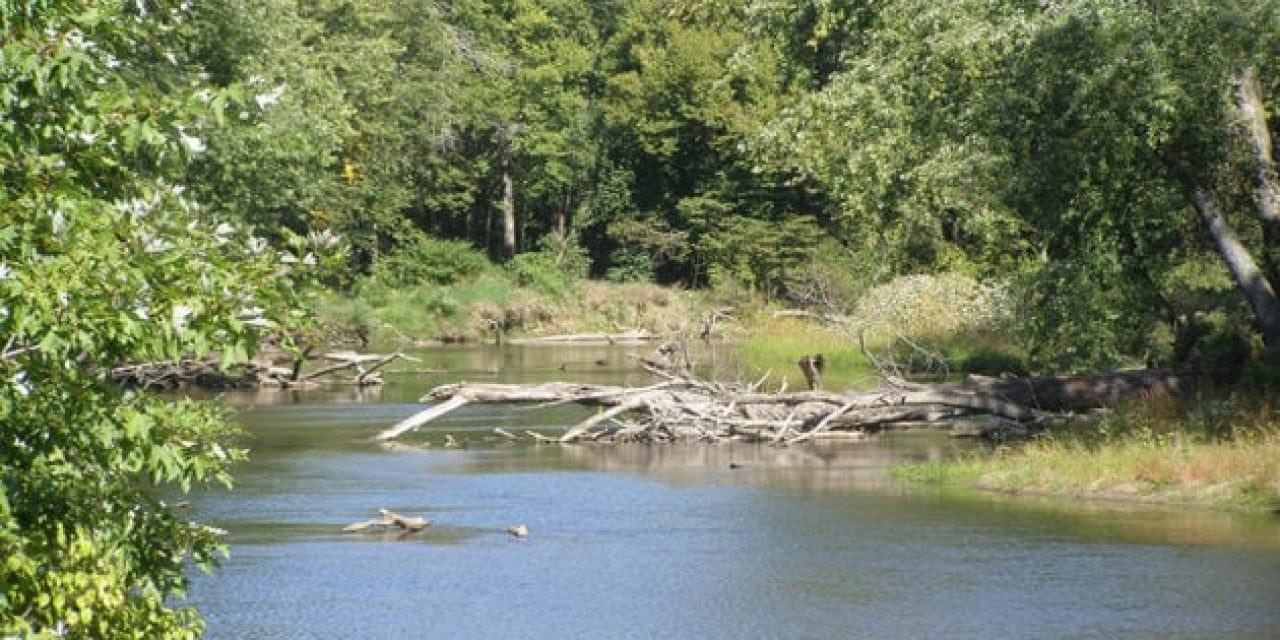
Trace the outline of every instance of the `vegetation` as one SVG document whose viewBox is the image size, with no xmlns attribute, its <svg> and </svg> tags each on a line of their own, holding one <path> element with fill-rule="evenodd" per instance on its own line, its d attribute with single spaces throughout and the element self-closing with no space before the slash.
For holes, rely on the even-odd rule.
<svg viewBox="0 0 1280 640">
<path fill-rule="evenodd" d="M 111 367 L 133 360 L 172 360 L 217 348 L 226 363 L 246 358 L 262 333 L 294 324 L 293 265 L 314 261 L 303 237 L 291 249 L 271 248 L 236 225 L 203 214 L 179 181 L 191 157 L 203 152 L 202 126 L 217 122 L 222 93 L 192 76 L 188 91 L 168 92 L 153 79 L 152 69 L 184 14 L 157 15 L 135 8 L 76 2 L 0 3 L 0 60 L 0 326 L 0 589 L 0 637 L 191 637 L 201 629 L 197 613 L 171 604 L 183 591 L 186 562 L 208 566 L 223 547 L 218 529 L 189 521 L 158 498 L 161 492 L 184 491 L 203 481 L 229 482 L 228 467 L 245 454 L 225 442 L 232 429 L 219 409 L 186 401 L 163 400 L 115 388 L 108 379 Z"/>
<path fill-rule="evenodd" d="M 1255 397 L 1180 401 L 1162 398 L 1122 407 L 1103 418 L 1101 424 L 1051 432 L 1031 442 L 998 448 L 994 455 L 973 456 L 965 460 L 902 466 L 895 470 L 898 477 L 911 483 L 946 488 L 970 488 L 1018 494 L 1055 495 L 1114 500 L 1207 505 L 1224 508 L 1257 509 L 1280 509 L 1280 432 L 1273 414 L 1273 402 Z"/>
<path fill-rule="evenodd" d="M 327 308 L 371 338 L 489 332 L 688 327 L 713 307 L 767 304 L 855 318 L 871 352 L 917 368 L 917 354 L 942 352 L 953 370 L 1049 372 L 1144 364 L 1203 370 L 1216 380 L 1262 385 L 1280 347 L 1280 198 L 1272 133 L 1280 119 L 1280 0 L 1134 2 L 997 0 L 802 0 L 795 2 L 672 0 L 206 0 L 201 2 L 0 0 L 0 419 L 5 429 L 0 521 L 4 557 L 0 622 L 3 634 L 184 635 L 198 628 L 194 615 L 167 608 L 182 584 L 182 557 L 211 558 L 216 536 L 160 507 L 149 484 L 219 478 L 238 454 L 217 443 L 225 423 L 207 409 L 123 393 L 104 383 L 107 370 L 122 362 L 218 351 L 228 363 L 248 356 L 266 332 L 288 337 L 309 308 L 295 293 L 301 271 L 328 287 Z M 814 349 L 830 353 L 838 371 L 860 368 L 854 337 L 809 332 L 812 339 L 747 343 L 763 369 Z M 795 325 L 769 320 L 765 329 L 794 335 Z M 1265 451 L 1272 439 L 1238 440 Z"/>
<path fill-rule="evenodd" d="M 453 285 L 481 268 L 468 246 L 504 264 L 520 285 L 563 299 L 579 269 L 618 282 L 655 282 L 850 312 L 865 292 L 898 276 L 959 274 L 1004 292 L 1011 308 L 1010 348 L 1034 370 L 1075 370 L 1140 363 L 1201 365 L 1259 357 L 1277 338 L 1274 239 L 1280 231 L 1273 145 L 1278 10 L 1276 2 L 1162 3 L 975 1 L 956 2 L 813 0 L 798 3 L 544 0 L 380 3 L 369 0 L 313 0 L 301 3 L 212 0 L 196 6 L 177 38 L 191 71 L 204 71 L 231 118 L 201 125 L 207 151 L 188 167 L 187 181 L 208 210 L 254 223 L 268 236 L 329 230 L 350 243 L 349 264 L 328 274 L 330 285 L 361 298 L 364 274 L 390 287 Z"/>
<path fill-rule="evenodd" d="M 613 333 L 640 329 L 658 335 L 675 335 L 689 330 L 691 318 L 699 318 L 706 312 L 706 302 L 696 294 L 646 283 L 612 283 L 569 279 L 561 274 L 546 276 L 547 280 L 518 287 L 519 271 L 495 269 L 473 279 L 450 285 L 421 285 L 392 289 L 365 282 L 356 297 L 331 293 L 322 296 L 319 306 L 320 320 L 334 338 L 349 338 L 353 333 L 375 344 L 425 345 L 441 341 L 490 341 L 514 336 L 593 332 Z"/>
</svg>

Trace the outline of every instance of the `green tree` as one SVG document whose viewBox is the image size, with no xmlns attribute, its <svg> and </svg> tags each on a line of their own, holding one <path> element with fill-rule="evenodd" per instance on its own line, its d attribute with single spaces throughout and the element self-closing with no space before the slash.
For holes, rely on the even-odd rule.
<svg viewBox="0 0 1280 640">
<path fill-rule="evenodd" d="M 1264 227 L 1253 212 L 1268 168 L 1258 140 L 1240 125 L 1244 72 L 1275 69 L 1277 3 L 1051 3 L 966 1 L 940 4 L 905 0 L 878 6 L 864 33 L 827 84 L 784 111 L 757 141 L 758 160 L 830 194 L 839 204 L 841 235 L 877 239 L 872 246 L 896 271 L 960 269 L 1021 282 L 1029 335 L 1041 361 L 1070 369 L 1108 364 L 1147 354 L 1160 327 L 1206 310 L 1234 314 L 1233 305 L 1211 309 L 1189 306 L 1183 267 L 1216 253 L 1230 269 L 1268 343 L 1278 339 L 1267 327 L 1276 307 L 1265 274 Z M 1265 104 L 1277 91 L 1274 81 L 1258 83 L 1256 104 Z"/>
<path fill-rule="evenodd" d="M 110 382 L 111 368 L 130 361 L 172 360 L 217 349 L 225 363 L 246 357 L 263 331 L 278 331 L 294 320 L 292 265 L 312 262 L 312 254 L 280 253 L 232 225 L 206 214 L 178 181 L 191 158 L 206 151 L 205 133 L 218 124 L 217 108 L 229 98 L 177 74 L 156 75 L 154 66 L 179 59 L 169 47 L 176 27 L 188 14 L 147 2 L 105 4 L 80 0 L 0 3 L 0 219 L 0 460 L 0 635 L 7 637 L 194 637 L 201 627 L 197 612 L 173 606 L 184 590 L 184 563 L 211 564 L 222 544 L 219 530 L 190 521 L 161 501 L 158 494 L 213 480 L 228 483 L 227 467 L 244 454 L 223 442 L 230 428 L 217 408 L 121 390 Z"/>
<path fill-rule="evenodd" d="M 325 24 L 315 16 L 302 13 L 297 2 L 225 0 L 196 3 L 177 44 L 185 48 L 189 74 L 206 73 L 213 88 L 227 97 L 226 121 L 209 131 L 205 140 L 209 148 L 191 164 L 188 175 L 196 197 L 218 215 L 236 217 L 271 235 L 286 227 L 296 232 L 333 226 L 340 217 L 344 145 L 354 137 L 355 108 L 332 64 L 332 56 L 316 48 L 324 45 Z"/>
<path fill-rule="evenodd" d="M 731 222 L 729 216 L 772 222 L 799 215 L 818 214 L 803 194 L 777 178 L 773 168 L 752 163 L 742 150 L 760 126 L 781 107 L 786 82 L 778 67 L 779 59 L 749 39 L 742 6 L 702 2 L 676 4 L 650 0 L 629 3 L 609 41 L 604 92 L 601 103 L 609 163 L 632 181 L 630 210 L 611 210 L 612 218 L 597 219 L 597 224 L 623 232 L 610 238 L 617 246 L 620 259 L 636 249 L 628 243 L 637 237 L 635 224 L 616 224 L 620 218 L 631 218 L 670 240 L 667 230 L 683 235 L 687 247 L 663 247 L 657 274 L 660 280 L 705 284 L 711 259 L 702 250 L 716 243 L 702 240 Z"/>
</svg>

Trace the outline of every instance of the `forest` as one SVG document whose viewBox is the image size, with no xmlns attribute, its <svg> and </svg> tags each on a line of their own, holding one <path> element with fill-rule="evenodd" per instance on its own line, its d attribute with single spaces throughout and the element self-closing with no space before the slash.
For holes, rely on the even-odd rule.
<svg viewBox="0 0 1280 640">
<path fill-rule="evenodd" d="M 1220 381 L 1269 382 L 1280 338 L 1280 199 L 1273 132 L 1280 128 L 1280 3 L 1275 0 L 792 0 L 200 0 L 0 0 L 0 460 L 0 633 L 101 636 L 124 627 L 150 638 L 198 634 L 198 614 L 165 605 L 184 585 L 184 557 L 210 563 L 222 546 L 216 529 L 188 524 L 135 479 L 182 485 L 221 479 L 243 452 L 220 443 L 229 424 L 219 408 L 123 392 L 104 373 L 121 362 L 168 360 L 214 351 L 228 365 L 251 356 L 268 335 L 284 341 L 312 324 L 318 298 L 358 299 L 381 287 L 442 286 L 498 265 L 518 281 L 553 289 L 562 279 L 654 284 L 696 291 L 726 290 L 819 313 L 848 313 L 868 291 L 904 276 L 955 276 L 997 289 L 1008 307 L 1007 333 L 1035 373 L 1072 372 L 1144 365 L 1202 371 Z"/>
<path fill-rule="evenodd" d="M 225 2 L 126 7 L 156 30 L 143 45 L 115 52 L 73 15 L 32 27 L 27 46 L 70 54 L 81 33 L 83 59 L 32 59 L 31 82 L 51 84 L 49 98 L 80 90 L 75 80 L 108 72 L 141 97 L 181 104 L 184 115 L 140 114 L 133 107 L 96 101 L 68 114 L 37 114 L 17 75 L 6 80 L 12 158 L 30 154 L 20 140 L 67 160 L 177 137 L 171 169 L 129 158 L 114 170 L 164 172 L 207 217 L 248 229 L 277 248 L 314 233 L 335 238 L 315 274 L 330 289 L 350 291 L 362 275 L 377 272 L 398 285 L 464 275 L 475 249 L 535 281 L 547 271 L 702 288 L 737 286 L 772 299 L 847 308 L 868 288 L 904 274 L 959 273 L 1006 288 L 1016 309 L 1015 330 L 1040 369 L 1071 370 L 1140 362 L 1181 365 L 1194 356 L 1239 363 L 1241 354 L 1280 340 L 1274 250 L 1280 217 L 1270 130 L 1276 118 L 1278 17 L 1274 3 L 958 2 L 673 2 L 667 1 Z M 106 14 L 91 29 L 114 29 Z"/>
</svg>

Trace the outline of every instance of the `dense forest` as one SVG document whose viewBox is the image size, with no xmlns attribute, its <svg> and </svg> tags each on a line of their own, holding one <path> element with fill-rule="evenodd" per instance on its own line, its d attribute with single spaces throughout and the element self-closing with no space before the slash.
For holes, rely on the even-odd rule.
<svg viewBox="0 0 1280 640">
<path fill-rule="evenodd" d="M 351 293 L 371 273 L 412 280 L 435 260 L 455 266 L 476 252 L 531 274 L 560 269 L 599 279 L 710 288 L 733 285 L 773 301 L 848 309 L 863 291 L 901 275 L 954 273 L 999 285 L 1013 301 L 1016 333 L 1039 370 L 1075 370 L 1145 362 L 1166 366 L 1246 363 L 1280 344 L 1280 197 L 1272 132 L 1280 128 L 1280 0 L 825 0 L 712 2 L 704 0 L 128 0 L 0 0 L 0 460 L 0 632 L 94 636 L 125 628 L 146 637 L 182 636 L 199 627 L 194 612 L 166 608 L 166 598 L 181 591 L 183 557 L 210 560 L 219 546 L 216 530 L 191 525 L 138 486 L 137 477 L 184 486 L 219 477 L 241 453 L 218 444 L 225 420 L 215 409 L 124 393 L 103 374 L 121 361 L 171 359 L 216 348 L 226 363 L 247 357 L 264 335 L 284 333 L 307 313 L 303 294 L 312 287 Z"/>
<path fill-rule="evenodd" d="M 826 281 L 841 283 L 846 302 L 864 288 L 901 274 L 955 271 L 1006 285 L 1019 303 L 1020 327 L 1040 362 L 1060 369 L 1113 365 L 1127 358 L 1177 364 L 1205 333 L 1242 344 L 1251 325 L 1268 344 L 1280 341 L 1280 308 L 1273 291 L 1280 215 L 1269 129 L 1277 119 L 1279 16 L 1275 2 L 779 2 L 563 1 L 364 2 L 219 0 L 195 3 L 138 3 L 127 10 L 158 24 L 146 46 L 90 47 L 76 67 L 49 68 L 51 82 L 103 72 L 126 78 L 135 91 L 197 110 L 179 124 L 157 117 L 113 119 L 109 104 L 74 121 L 11 108 L 8 127 L 44 126 L 42 143 L 69 156 L 161 135 L 188 141 L 186 162 L 168 173 L 212 219 L 242 223 L 275 244 L 325 231 L 342 240 L 344 253 L 319 274 L 330 287 L 344 288 L 388 256 L 387 269 L 466 243 L 499 261 L 573 258 L 594 277 L 701 287 L 736 282 L 769 296 L 809 302 Z M 87 26 L 70 14 L 45 26 L 28 45 L 68 51 L 73 33 L 91 43 L 110 20 Z M 18 76 L 5 79 L 11 106 L 23 90 Z"/>
<path fill-rule="evenodd" d="M 181 180 L 213 215 L 245 221 L 269 236 L 330 230 L 348 244 L 347 260 L 327 281 L 341 287 L 385 257 L 436 251 L 439 239 L 463 241 L 502 261 L 585 253 L 592 276 L 705 287 L 734 281 L 771 297 L 808 301 L 824 281 L 840 282 L 846 299 L 895 275 L 952 271 L 1006 284 L 1019 304 L 1020 329 L 1040 362 L 1060 369 L 1112 365 L 1130 358 L 1176 365 L 1209 333 L 1237 360 L 1253 325 L 1268 343 L 1280 342 L 1280 309 L 1273 291 L 1280 215 L 1270 137 L 1280 85 L 1280 16 L 1275 2 L 862 2 L 831 0 L 718 3 L 689 1 L 237 2 L 229 0 L 173 9 L 173 28 L 145 70 L 155 91 L 212 101 L 220 116 L 194 121 L 188 132 L 205 146 Z"/>
</svg>

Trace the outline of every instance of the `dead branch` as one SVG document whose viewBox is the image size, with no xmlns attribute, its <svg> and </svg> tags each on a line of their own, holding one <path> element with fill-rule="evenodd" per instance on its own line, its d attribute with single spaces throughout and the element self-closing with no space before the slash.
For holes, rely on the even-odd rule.
<svg viewBox="0 0 1280 640">
<path fill-rule="evenodd" d="M 394 526 L 407 532 L 415 532 L 420 531 L 430 525 L 430 522 L 423 518 L 415 517 L 407 517 L 384 508 L 378 510 L 379 517 L 370 520 L 353 523 L 343 528 L 343 531 L 351 533 L 364 531 L 373 528 L 385 528 Z"/>
<path fill-rule="evenodd" d="M 1179 391 L 1178 379 L 1168 373 L 1152 371 L 1080 376 L 1011 379 L 975 379 L 959 383 L 918 384 L 890 378 L 891 383 L 878 390 L 834 392 L 820 390 L 767 393 L 752 385 L 719 384 L 667 374 L 665 380 L 640 388 L 560 382 L 532 384 L 460 383 L 437 386 L 422 398 L 437 403 L 382 432 L 375 438 L 384 442 L 470 403 L 522 403 L 545 407 L 573 403 L 602 409 L 570 427 L 557 439 L 530 433 L 537 441 L 567 443 L 585 440 L 670 442 L 750 438 L 763 442 L 800 443 L 832 432 L 868 432 L 926 424 L 947 427 L 962 423 L 988 425 L 984 428 L 1024 432 L 1046 424 L 1070 419 L 1071 412 L 1101 405 L 1123 395 Z M 516 437 L 498 430 L 505 437 Z"/>
</svg>

